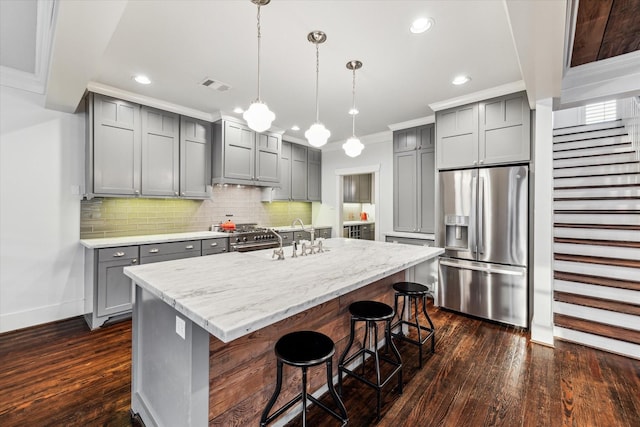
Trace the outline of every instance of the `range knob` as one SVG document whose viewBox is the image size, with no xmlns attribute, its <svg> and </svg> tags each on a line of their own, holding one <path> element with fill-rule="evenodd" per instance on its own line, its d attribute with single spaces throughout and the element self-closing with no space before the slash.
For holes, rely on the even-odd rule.
<svg viewBox="0 0 640 427">
<path fill-rule="evenodd" d="M 242 240 L 243 242 L 247 242 L 247 237 L 243 237 Z"/>
<path fill-rule="evenodd" d="M 236 243 L 239 243 L 240 242 L 240 238 L 238 238 L 240 237 L 236 238 Z"/>
<path fill-rule="evenodd" d="M 253 238 L 254 242 L 256 239 L 257 241 L 259 237 L 258 236 L 254 236 Z"/>
</svg>

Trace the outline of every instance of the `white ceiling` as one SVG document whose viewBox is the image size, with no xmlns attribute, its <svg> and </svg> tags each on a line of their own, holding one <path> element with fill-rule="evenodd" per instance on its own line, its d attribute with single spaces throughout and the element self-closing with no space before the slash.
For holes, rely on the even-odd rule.
<svg viewBox="0 0 640 427">
<path fill-rule="evenodd" d="M 350 107 L 352 74 L 345 66 L 348 60 L 357 59 L 365 64 L 357 73 L 356 104 L 360 111 L 356 121 L 356 134 L 362 136 L 388 131 L 388 125 L 423 118 L 434 113 L 429 106 L 523 80 L 530 96 L 558 96 L 562 71 L 565 0 L 449 0 L 443 1 L 273 0 L 262 9 L 262 99 L 276 115 L 274 125 L 293 137 L 303 138 L 304 131 L 315 120 L 315 47 L 305 38 L 311 30 L 321 30 L 327 32 L 328 41 L 320 46 L 320 120 L 333 132 L 330 141 L 345 140 L 351 133 Z M 219 113 L 231 115 L 235 107 L 246 107 L 256 98 L 257 54 L 256 27 L 256 6 L 248 0 L 170 0 L 154 1 L 132 0 L 80 1 L 58 0 L 57 14 L 46 100 L 48 106 L 66 111 L 75 111 L 88 85 L 107 87 L 174 104 L 214 116 Z M 413 19 L 426 16 L 434 18 L 435 26 L 425 34 L 415 35 L 408 30 Z M 218 92 L 198 85 L 206 76 L 232 86 L 228 92 Z M 450 82 L 457 74 L 469 74 L 473 80 L 464 86 L 454 86 Z M 145 73 L 154 82 L 142 87 L 130 78 L 137 73 Z M 302 129 L 296 133 L 289 129 L 296 124 Z M 544 80 L 538 77 L 539 71 L 545 69 Z"/>
</svg>

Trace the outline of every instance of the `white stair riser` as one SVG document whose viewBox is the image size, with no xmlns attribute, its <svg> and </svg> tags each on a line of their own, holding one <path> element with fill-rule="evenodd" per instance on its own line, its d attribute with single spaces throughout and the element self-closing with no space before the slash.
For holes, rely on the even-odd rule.
<svg viewBox="0 0 640 427">
<path fill-rule="evenodd" d="M 567 142 L 572 141 L 585 140 L 589 140 L 597 138 L 614 136 L 623 135 L 627 134 L 627 130 L 623 127 L 618 128 L 602 130 L 564 135 L 554 136 L 553 139 L 554 143 Z"/>
<path fill-rule="evenodd" d="M 610 258 L 632 260 L 640 260 L 640 249 L 635 248 L 608 246 L 603 246 L 583 244 L 555 243 L 554 246 L 554 253 L 559 254 Z M 640 270 L 638 272 L 640 275 Z"/>
<path fill-rule="evenodd" d="M 553 331 L 554 336 L 564 340 L 574 342 L 591 347 L 598 348 L 615 354 L 619 354 L 631 358 L 640 359 L 640 345 L 635 344 L 624 341 L 614 339 L 570 329 L 554 326 Z"/>
<path fill-rule="evenodd" d="M 640 224 L 640 214 L 627 213 L 623 214 L 599 214 L 595 213 L 581 214 L 554 214 L 554 224 L 579 224 L 602 225 L 636 225 Z"/>
<path fill-rule="evenodd" d="M 602 138 L 591 140 L 586 140 L 570 142 L 560 143 L 554 143 L 553 147 L 553 151 L 572 150 L 590 148 L 594 147 L 609 146 L 628 143 L 630 142 L 630 138 L 627 134 L 623 136 L 619 136 L 606 138 Z"/>
<path fill-rule="evenodd" d="M 634 330 L 640 330 L 640 316 L 638 316 L 606 310 L 561 302 L 555 300 L 553 305 L 555 313 L 561 314 L 586 320 L 595 321 L 606 324 Z"/>
<path fill-rule="evenodd" d="M 554 270 L 563 272 L 615 279 L 621 280 L 636 281 L 638 280 L 638 269 L 632 268 L 606 265 L 564 261 L 554 261 Z"/>
<path fill-rule="evenodd" d="M 614 288 L 606 286 L 602 286 L 579 282 L 575 282 L 560 280 L 554 280 L 554 290 L 556 291 L 610 300 L 626 303 L 636 304 L 640 304 L 640 292 L 634 291 L 634 290 Z"/>
<path fill-rule="evenodd" d="M 559 159 L 575 158 L 587 156 L 597 156 L 616 153 L 620 154 L 625 153 L 636 153 L 633 148 L 631 142 L 614 146 L 607 146 L 592 148 L 591 147 L 582 149 L 563 151 L 556 151 L 553 156 L 554 160 Z"/>
<path fill-rule="evenodd" d="M 605 164 L 614 164 L 629 163 L 637 161 L 637 155 L 634 151 L 629 153 L 625 153 L 601 156 L 582 157 L 565 159 L 558 159 L 554 160 L 554 168 L 565 168 L 585 166 L 595 166 Z"/>
<path fill-rule="evenodd" d="M 575 177 L 597 175 L 629 174 L 636 174 L 640 173 L 640 163 L 635 163 L 633 164 L 626 164 L 612 165 L 596 166 L 580 167 L 554 170 L 553 174 L 554 178 L 569 177 Z"/>
<path fill-rule="evenodd" d="M 627 175 L 592 176 L 588 177 L 576 177 L 558 178 L 554 179 L 554 188 L 578 187 L 593 186 L 602 186 L 606 187 L 610 186 L 627 185 L 636 185 L 640 184 L 640 174 L 631 174 Z"/>
<path fill-rule="evenodd" d="M 593 131 L 613 128 L 620 127 L 624 123 L 620 120 L 613 120 L 609 121 L 585 125 L 579 125 L 561 128 L 554 129 L 553 134 L 554 136 L 570 134 L 575 133 L 581 133 Z"/>
<path fill-rule="evenodd" d="M 622 199 L 618 200 L 587 200 L 565 201 L 554 201 L 554 210 L 559 211 L 635 211 L 640 212 L 640 200 L 626 199 Z"/>
<path fill-rule="evenodd" d="M 554 190 L 554 199 L 578 199 L 601 198 L 611 198 L 609 199 L 632 197 L 640 198 L 640 187 L 600 187 L 596 188 L 572 189 L 558 189 Z"/>
</svg>

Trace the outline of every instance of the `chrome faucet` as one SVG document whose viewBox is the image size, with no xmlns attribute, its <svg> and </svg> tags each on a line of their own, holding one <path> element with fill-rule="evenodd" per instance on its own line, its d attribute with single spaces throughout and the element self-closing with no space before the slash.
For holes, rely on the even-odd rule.
<svg viewBox="0 0 640 427">
<path fill-rule="evenodd" d="M 309 231 L 310 233 L 310 239 L 312 248 L 315 242 L 315 231 L 312 225 L 310 229 L 305 229 L 303 222 L 300 218 L 297 218 L 292 221 L 291 227 L 294 228 L 296 223 L 299 222 L 301 227 L 303 231 Z"/>
<path fill-rule="evenodd" d="M 283 260 L 286 258 L 284 257 L 283 242 L 282 238 L 274 229 L 270 228 L 267 228 L 267 231 L 271 233 L 277 237 L 279 242 L 279 247 L 278 249 L 274 249 L 272 257 L 273 258 L 277 256 L 278 261 L 279 260 Z"/>
</svg>

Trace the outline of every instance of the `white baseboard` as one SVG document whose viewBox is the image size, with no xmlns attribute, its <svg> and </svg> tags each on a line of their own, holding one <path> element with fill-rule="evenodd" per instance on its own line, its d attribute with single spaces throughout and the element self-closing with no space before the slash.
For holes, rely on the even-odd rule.
<svg viewBox="0 0 640 427">
<path fill-rule="evenodd" d="M 84 299 L 63 302 L 56 304 L 39 307 L 28 310 L 17 312 L 0 314 L 0 333 L 11 331 L 37 325 L 64 319 L 72 317 L 79 316 L 84 314 Z"/>
<path fill-rule="evenodd" d="M 587 346 L 592 347 L 613 353 L 640 360 L 640 345 L 613 339 L 569 329 L 558 327 L 554 327 L 554 333 L 557 338 Z"/>
</svg>

